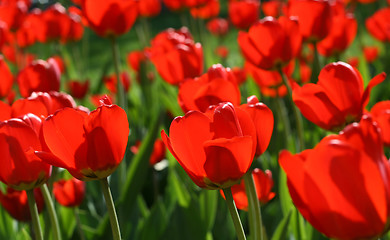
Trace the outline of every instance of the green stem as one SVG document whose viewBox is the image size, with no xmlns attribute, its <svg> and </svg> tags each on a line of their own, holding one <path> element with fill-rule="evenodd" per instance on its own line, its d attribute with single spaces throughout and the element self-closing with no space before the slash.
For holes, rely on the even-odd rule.
<svg viewBox="0 0 390 240">
<path fill-rule="evenodd" d="M 237 234 L 238 240 L 246 240 L 246 238 L 238 212 L 234 202 L 231 190 L 231 188 L 225 188 L 227 189 L 223 189 L 223 190 L 226 200 L 227 205 L 234 224 L 235 229 Z"/>
<path fill-rule="evenodd" d="M 77 207 L 72 208 L 74 209 L 74 213 L 76 221 L 76 224 L 79 232 L 79 236 L 81 240 L 85 240 L 84 232 L 83 232 L 80 218 L 79 213 L 79 208 Z"/>
<path fill-rule="evenodd" d="M 292 105 L 294 116 L 296 120 L 297 133 L 298 135 L 299 147 L 297 147 L 297 152 L 299 152 L 303 150 L 305 148 L 304 143 L 304 139 L 303 122 L 302 117 L 297 107 L 294 103 L 292 97 L 292 90 L 290 85 L 285 74 L 284 73 L 281 67 L 279 67 L 278 71 L 282 78 L 283 82 L 287 89 L 289 97 L 290 100 Z"/>
<path fill-rule="evenodd" d="M 115 208 L 111 193 L 108 182 L 107 178 L 104 178 L 100 180 L 100 181 L 102 189 L 106 204 L 108 212 L 110 218 L 110 222 L 112 230 L 113 236 L 113 240 L 121 240 L 120 228 L 119 225 Z"/>
<path fill-rule="evenodd" d="M 248 199 L 248 202 L 249 206 L 248 211 L 251 211 L 252 213 L 253 218 L 254 222 L 254 229 L 253 227 L 254 233 L 254 240 L 263 240 L 263 235 L 262 220 L 260 204 L 258 199 L 256 190 L 251 172 L 248 172 L 244 177 L 245 188 Z"/>
<path fill-rule="evenodd" d="M 57 216 L 52 199 L 47 184 L 43 184 L 41 187 L 41 189 L 49 215 L 51 223 L 51 226 L 53 230 L 53 239 L 56 240 L 62 240 L 61 235 L 58 220 Z"/>
<path fill-rule="evenodd" d="M 282 129 L 284 134 L 285 144 L 286 144 L 285 148 L 291 150 L 293 150 L 288 147 L 292 145 L 291 134 L 291 128 L 290 124 L 288 120 L 288 116 L 285 105 L 282 98 L 281 100 L 281 98 L 278 97 L 276 102 L 275 100 L 276 106 L 276 111 L 279 121 L 282 122 Z"/>
<path fill-rule="evenodd" d="M 312 68 L 312 72 L 310 82 L 313 83 L 317 82 L 316 80 L 318 77 L 320 69 L 320 62 L 319 55 L 317 47 L 317 43 L 313 43 L 314 49 L 314 56 Z"/>
<path fill-rule="evenodd" d="M 120 63 L 119 48 L 115 37 L 112 37 L 111 39 L 111 43 L 112 49 L 113 59 L 116 77 L 117 79 L 117 93 L 118 105 L 126 111 L 127 114 L 127 104 L 124 87 L 120 78 Z"/>
<path fill-rule="evenodd" d="M 29 205 L 32 222 L 36 240 L 43 240 L 42 232 L 39 220 L 39 218 L 37 206 L 35 201 L 34 190 L 32 189 L 26 191 L 28 199 L 28 203 Z"/>
</svg>

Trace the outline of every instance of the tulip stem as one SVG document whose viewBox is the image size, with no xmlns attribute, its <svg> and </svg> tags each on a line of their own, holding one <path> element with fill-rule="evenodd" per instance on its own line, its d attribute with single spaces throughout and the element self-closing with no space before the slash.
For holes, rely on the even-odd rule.
<svg viewBox="0 0 390 240">
<path fill-rule="evenodd" d="M 120 228 L 119 225 L 115 208 L 108 182 L 107 178 L 104 178 L 100 180 L 100 181 L 102 189 L 106 204 L 109 215 L 113 236 L 113 240 L 121 240 Z"/>
<path fill-rule="evenodd" d="M 232 196 L 231 188 L 225 188 L 227 189 L 223 189 L 223 190 L 226 200 L 227 205 L 234 224 L 235 229 L 237 234 L 238 240 L 246 240 L 246 238 L 238 212 Z"/>
<path fill-rule="evenodd" d="M 251 172 L 248 172 L 244 177 L 245 188 L 248 200 L 248 207 L 249 215 L 252 215 L 252 220 L 250 217 L 250 221 L 255 221 L 252 225 L 252 230 L 254 234 L 254 240 L 263 240 L 263 235 L 262 220 L 260 204 L 258 199 L 256 190 Z"/>
<path fill-rule="evenodd" d="M 81 240 L 85 240 L 84 232 L 83 232 L 80 218 L 79 213 L 79 209 L 78 207 L 74 207 L 74 213 L 76 221 L 76 224 L 79 232 L 79 236 Z"/>
<path fill-rule="evenodd" d="M 29 189 L 31 190 L 26 190 L 30 211 L 32 222 L 33 227 L 35 235 L 35 239 L 38 240 L 43 240 L 43 237 L 41 227 L 40 225 L 38 211 L 36 203 L 33 189 Z"/>
<path fill-rule="evenodd" d="M 53 239 L 56 240 L 60 240 L 62 239 L 61 236 L 59 224 L 57 216 L 52 199 L 51 195 L 48 188 L 47 184 L 43 184 L 41 187 L 41 190 L 46 204 L 50 219 L 51 223 L 51 226 L 53 230 Z"/>
<path fill-rule="evenodd" d="M 318 78 L 319 73 L 320 69 L 320 62 L 318 50 L 317 45 L 317 43 L 313 43 L 314 51 L 314 57 L 312 67 L 312 72 L 310 80 L 311 83 L 315 83 L 317 78 Z"/>
<path fill-rule="evenodd" d="M 118 105 L 125 110 L 126 114 L 127 112 L 127 103 L 125 94 L 124 87 L 120 78 L 120 63 L 119 48 L 115 37 L 112 37 L 111 39 L 111 43 L 112 49 L 113 59 L 115 71 L 117 82 L 117 97 Z"/>
<path fill-rule="evenodd" d="M 304 143 L 304 139 L 303 122 L 301 114 L 300 115 L 299 111 L 292 98 L 292 89 L 285 74 L 284 73 L 281 67 L 279 67 L 278 71 L 282 78 L 283 82 L 287 89 L 290 100 L 293 107 L 293 111 L 296 121 L 297 130 L 299 145 L 298 149 L 297 147 L 298 152 L 302 151 L 305 148 Z"/>
</svg>

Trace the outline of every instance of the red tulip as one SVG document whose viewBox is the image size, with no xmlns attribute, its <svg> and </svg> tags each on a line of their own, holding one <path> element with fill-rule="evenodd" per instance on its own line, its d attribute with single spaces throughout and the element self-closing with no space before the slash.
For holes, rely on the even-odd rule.
<svg viewBox="0 0 390 240">
<path fill-rule="evenodd" d="M 285 65 L 297 56 L 301 47 L 301 37 L 298 33 L 298 23 L 291 18 L 281 17 L 277 20 L 271 17 L 267 17 L 252 25 L 248 32 L 239 32 L 238 41 L 241 50 L 246 60 L 258 67 L 267 70 L 277 68 Z"/>
<path fill-rule="evenodd" d="M 110 92 L 115 94 L 117 91 L 117 78 L 115 74 L 112 75 L 108 76 L 107 76 L 103 78 L 103 82 L 104 82 L 106 87 Z M 120 74 L 120 78 L 125 91 L 127 92 L 129 90 L 130 84 L 130 78 L 127 72 L 123 72 Z"/>
<path fill-rule="evenodd" d="M 223 36 L 227 34 L 229 30 L 229 24 L 227 20 L 223 18 L 214 18 L 214 19 L 209 21 L 206 26 L 210 33 L 217 36 Z"/>
<path fill-rule="evenodd" d="M 193 18 L 206 19 L 208 19 L 219 16 L 218 15 L 220 10 L 220 5 L 219 0 L 208 0 L 206 4 L 198 6 L 199 7 L 194 7 L 190 9 L 190 14 L 191 14 Z"/>
<path fill-rule="evenodd" d="M 183 8 L 184 6 L 184 2 L 181 0 L 163 0 L 164 5 L 170 10 L 173 11 L 177 11 Z"/>
<path fill-rule="evenodd" d="M 26 67 L 20 71 L 17 77 L 17 81 L 19 86 L 19 90 L 22 97 L 26 97 L 30 96 L 32 92 L 40 92 L 59 91 L 60 85 L 60 71 L 58 65 L 54 59 L 48 59 L 48 61 L 40 60 L 36 60 L 31 63 Z"/>
<path fill-rule="evenodd" d="M 227 58 L 227 57 L 229 54 L 229 49 L 225 46 L 220 46 L 216 47 L 214 51 L 217 56 L 223 59 Z"/>
<path fill-rule="evenodd" d="M 60 3 L 55 3 L 57 4 L 52 5 L 44 11 L 42 12 L 41 16 L 43 21 L 45 25 L 45 35 L 44 42 L 51 41 L 60 41 L 65 42 L 68 34 L 70 30 L 70 26 L 71 22 L 66 10 Z"/>
<path fill-rule="evenodd" d="M 178 30 L 168 29 L 158 34 L 151 42 L 151 47 L 149 52 L 151 60 L 157 69 L 158 72 L 164 80 L 171 84 L 177 85 L 178 84 L 187 78 L 193 78 L 199 76 L 203 70 L 203 51 L 200 43 L 194 43 L 191 35 L 187 28 L 184 27 Z"/>
<path fill-rule="evenodd" d="M 37 157 L 35 156 L 34 151 L 41 151 L 42 147 L 39 138 L 39 133 L 41 125 L 41 119 L 32 114 L 28 114 L 19 119 L 14 118 L 0 123 L 0 150 L 2 153 L 2 166 L 0 169 L 0 180 L 4 183 L 13 188 L 19 190 L 30 190 L 43 184 L 49 177 L 51 169 L 50 165 L 42 161 Z"/>
<path fill-rule="evenodd" d="M 127 117 L 124 110 L 116 105 L 113 105 L 107 98 L 103 100 L 102 105 L 92 112 L 88 113 L 75 109 L 69 108 L 65 108 L 56 112 L 45 120 L 42 127 L 42 131 L 45 142 L 51 153 L 43 152 L 35 152 L 41 159 L 55 166 L 65 168 L 76 178 L 82 180 L 92 180 L 105 178 L 113 173 L 122 160 L 125 152 L 128 139 L 129 127 Z"/>
<path fill-rule="evenodd" d="M 72 96 L 77 99 L 83 99 L 86 95 L 88 93 L 89 87 L 89 80 L 87 80 L 83 82 L 75 81 L 69 81 L 68 84 L 69 91 L 71 95 Z"/>
<path fill-rule="evenodd" d="M 347 61 L 348 64 L 355 68 L 358 68 L 359 62 L 359 58 L 357 57 L 350 57 Z"/>
<path fill-rule="evenodd" d="M 298 154 L 293 155 L 286 151 L 282 152 L 279 157 L 279 163 L 286 173 L 288 186 L 291 197 L 296 207 L 307 221 L 320 232 L 333 239 L 376 239 L 382 235 L 388 226 L 388 222 L 390 214 L 390 191 L 389 187 L 390 173 L 390 167 L 388 161 L 383 154 L 382 141 L 379 130 L 371 118 L 364 116 L 360 122 L 349 125 L 338 135 L 333 135 L 326 137 L 313 149 L 306 150 Z"/>
<path fill-rule="evenodd" d="M 176 117 L 171 124 L 170 129 L 170 137 L 168 137 L 164 130 L 161 133 L 163 141 L 169 150 L 194 182 L 201 188 L 214 189 L 227 188 L 239 182 L 242 177 L 248 170 L 252 162 L 255 153 L 256 145 L 256 132 L 255 127 L 248 113 L 241 109 L 236 108 L 230 103 L 222 103 L 206 114 L 196 111 L 191 111 L 182 117 Z"/>
<path fill-rule="evenodd" d="M 12 117 L 19 117 L 26 114 L 31 113 L 35 115 L 40 117 L 45 118 L 56 111 L 63 108 L 67 107 L 72 108 L 76 108 L 76 103 L 70 95 L 64 93 L 54 92 L 45 93 L 41 92 L 33 92 L 30 97 L 23 99 L 19 99 L 15 101 L 12 105 Z"/>
<path fill-rule="evenodd" d="M 149 160 L 149 165 L 152 166 L 153 166 L 161 161 L 165 158 L 166 152 L 166 148 L 164 142 L 160 139 L 156 139 L 153 146 L 153 150 Z M 135 154 L 137 154 L 141 143 L 140 141 L 137 141 L 135 145 L 130 148 L 131 151 Z"/>
<path fill-rule="evenodd" d="M 95 94 L 90 96 L 90 101 L 95 107 L 99 107 L 101 104 L 101 99 L 104 98 L 108 98 L 110 102 L 114 103 L 115 98 L 113 97 L 115 96 L 103 94 Z"/>
<path fill-rule="evenodd" d="M 11 0 L 13 1 L 3 1 L 0 5 L 0 21 L 1 21 L 5 22 L 8 26 L 9 28 L 14 30 L 19 28 L 23 21 L 23 19 L 27 13 L 28 9 L 28 7 L 24 1 L 17 1 Z"/>
<path fill-rule="evenodd" d="M 3 98 L 7 96 L 10 92 L 13 84 L 14 78 L 11 71 L 10 70 L 2 55 L 0 55 L 0 73 L 1 77 L 0 86 L 0 98 Z"/>
<path fill-rule="evenodd" d="M 243 68 L 237 67 L 233 67 L 232 69 L 232 73 L 234 74 L 237 84 L 240 85 L 244 83 L 245 81 L 246 83 L 247 77 L 247 73 L 245 69 Z"/>
<path fill-rule="evenodd" d="M 140 16 L 145 17 L 153 17 L 159 15 L 161 11 L 161 1 L 159 0 L 140 0 L 138 3 L 138 8 Z"/>
<path fill-rule="evenodd" d="M 5 22 L 1 21 L 0 22 L 0 49 L 3 48 L 4 44 L 7 43 L 8 39 L 7 39 L 8 37 L 7 36 L 9 35 L 9 31 L 8 26 Z"/>
<path fill-rule="evenodd" d="M 102 37 L 113 37 L 121 35 L 125 33 L 130 30 L 134 23 L 138 15 L 138 11 L 137 2 L 132 0 L 84 0 L 82 3 L 82 9 L 83 15 L 87 19 L 89 27 L 90 27 L 94 30 L 96 34 Z"/>
<path fill-rule="evenodd" d="M 144 51 L 131 51 L 127 56 L 127 62 L 128 64 L 134 71 L 139 72 L 140 70 L 141 63 L 147 60 L 147 58 Z"/>
<path fill-rule="evenodd" d="M 192 79 L 188 79 L 179 86 L 178 101 L 184 112 L 187 112 L 193 110 L 204 112 L 212 105 L 216 105 L 222 102 L 230 102 L 234 105 L 240 105 L 241 96 L 240 91 L 236 82 L 234 74 L 231 72 L 230 68 L 225 68 L 220 64 L 216 64 L 209 68 L 208 72 L 198 78 Z"/>
<path fill-rule="evenodd" d="M 70 178 L 72 179 L 66 180 L 63 179 L 53 183 L 53 193 L 58 203 L 66 207 L 75 207 L 81 205 L 85 195 L 85 182 L 79 180 L 74 178 Z"/>
<path fill-rule="evenodd" d="M 257 168 L 252 171 L 252 175 L 254 183 L 256 190 L 257 197 L 261 204 L 265 204 L 275 197 L 275 193 L 270 191 L 274 184 L 271 171 L 267 170 L 264 172 Z M 231 188 L 233 198 L 237 208 L 241 210 L 248 211 L 248 200 L 245 189 L 245 185 L 243 180 L 241 180 L 240 184 L 233 185 Z M 225 199 L 225 197 L 221 189 L 220 192 Z"/>
<path fill-rule="evenodd" d="M 386 101 L 382 101 L 377 103 L 372 107 L 370 112 L 373 118 L 378 124 L 379 128 L 380 128 L 384 143 L 386 146 L 390 147 L 390 101 L 388 100 Z"/>
<path fill-rule="evenodd" d="M 345 125 L 355 121 L 359 121 L 363 113 L 364 108 L 368 102 L 371 89 L 385 79 L 386 74 L 382 73 L 373 78 L 369 83 L 366 89 L 363 88 L 363 81 L 358 71 L 347 64 L 342 62 L 327 64 L 321 71 L 319 75 L 317 84 L 310 83 L 306 84 L 302 87 L 296 86 L 293 90 L 293 100 L 303 115 L 310 121 L 314 123 L 323 129 L 336 131 L 343 128 Z"/>
<path fill-rule="evenodd" d="M 0 122 L 10 119 L 12 115 L 11 116 L 12 109 L 11 111 L 11 106 L 8 104 L 2 101 L 0 101 Z"/>
<path fill-rule="evenodd" d="M 26 222 L 31 221 L 31 217 L 28 202 L 26 191 L 18 191 L 8 187 L 6 193 L 0 192 L 0 202 L 4 209 L 15 219 L 19 221 Z M 38 209 L 38 213 L 42 212 L 44 206 L 44 202 L 42 194 L 40 188 L 34 188 L 34 195 L 36 203 Z"/>
<path fill-rule="evenodd" d="M 228 10 L 229 18 L 233 25 L 238 28 L 241 29 L 246 29 L 248 28 L 259 19 L 260 3 L 260 1 L 256 0 L 230 0 L 228 4 Z"/>
<path fill-rule="evenodd" d="M 270 0 L 272 1 L 263 2 L 261 7 L 266 17 L 267 16 L 271 16 L 275 18 L 277 18 L 281 15 L 281 11 L 284 6 L 284 2 L 279 0 Z"/>
<path fill-rule="evenodd" d="M 363 47 L 363 50 L 364 56 L 367 62 L 370 63 L 374 62 L 378 57 L 379 51 L 377 47 L 375 46 L 365 46 L 367 47 Z"/>
<path fill-rule="evenodd" d="M 378 10 L 374 15 L 373 15 L 366 20 L 366 27 L 370 34 L 380 41 L 385 42 L 390 42 L 390 30 L 389 32 L 390 25 L 390 21 L 389 17 L 390 13 L 390 7 L 389 7 Z"/>
<path fill-rule="evenodd" d="M 332 13 L 330 5 L 328 0 L 290 0 L 288 3 L 288 9 L 287 7 L 288 16 L 294 16 L 298 17 L 299 21 L 299 30 L 302 36 L 304 41 L 315 42 L 319 41 L 325 38 L 328 34 L 333 26 L 331 20 Z"/>
</svg>

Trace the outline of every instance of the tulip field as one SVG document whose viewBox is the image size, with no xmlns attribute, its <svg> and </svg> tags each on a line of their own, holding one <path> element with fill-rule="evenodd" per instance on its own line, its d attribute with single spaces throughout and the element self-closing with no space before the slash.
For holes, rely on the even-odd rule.
<svg viewBox="0 0 390 240">
<path fill-rule="evenodd" d="M 0 0 L 0 239 L 15 240 L 131 240 L 231 240 L 390 240 L 390 82 L 390 0 L 197 0 Z"/>
</svg>

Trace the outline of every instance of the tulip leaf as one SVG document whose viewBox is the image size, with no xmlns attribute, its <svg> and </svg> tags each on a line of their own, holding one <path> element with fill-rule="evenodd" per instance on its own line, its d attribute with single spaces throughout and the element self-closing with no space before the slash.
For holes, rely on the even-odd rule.
<svg viewBox="0 0 390 240">
<path fill-rule="evenodd" d="M 289 209 L 293 206 L 291 198 L 289 194 L 289 192 L 287 184 L 287 177 L 284 171 L 280 167 L 279 176 L 279 192 L 280 202 L 282 210 L 284 216 L 289 213 Z"/>
<path fill-rule="evenodd" d="M 173 192 L 177 198 L 179 205 L 183 207 L 187 207 L 189 204 L 191 198 L 189 193 L 188 191 L 183 184 L 181 180 L 180 180 L 175 168 L 176 167 L 172 167 L 169 171 L 168 181 L 172 184 Z"/>
<path fill-rule="evenodd" d="M 1 221 L 0 228 L 0 239 L 6 239 L 8 238 L 10 233 L 14 232 L 12 225 L 13 220 L 8 214 L 3 207 L 0 207 L 0 217 Z"/>
<path fill-rule="evenodd" d="M 199 196 L 200 210 L 201 217 L 206 226 L 208 231 L 212 230 L 212 228 L 214 224 L 217 210 L 218 197 L 218 191 L 212 190 L 203 190 Z"/>
<path fill-rule="evenodd" d="M 288 230 L 289 224 L 294 208 L 292 207 L 284 217 L 279 224 L 274 233 L 271 239 L 272 240 L 283 240 L 287 239 Z"/>
</svg>

